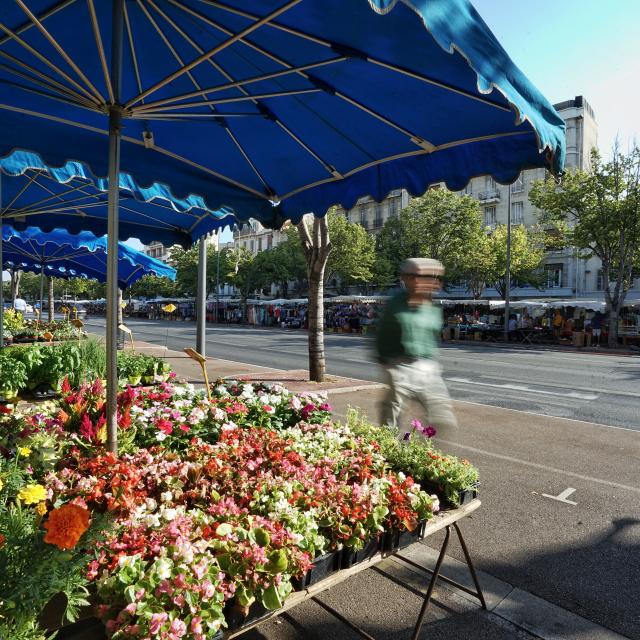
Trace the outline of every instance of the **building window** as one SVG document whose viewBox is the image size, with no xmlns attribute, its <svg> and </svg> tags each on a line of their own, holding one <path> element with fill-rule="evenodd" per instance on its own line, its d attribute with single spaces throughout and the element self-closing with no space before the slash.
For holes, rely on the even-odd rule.
<svg viewBox="0 0 640 640">
<path fill-rule="evenodd" d="M 366 215 L 367 211 L 367 205 L 363 203 L 359 205 L 359 214 L 360 219 L 359 222 L 365 229 L 367 226 L 367 219 Z"/>
<path fill-rule="evenodd" d="M 472 187 L 472 183 L 470 180 L 465 187 L 464 190 L 464 194 L 467 195 L 472 195 L 473 191 Z"/>
<path fill-rule="evenodd" d="M 520 174 L 520 175 L 516 180 L 515 182 L 511 184 L 511 193 L 520 193 L 524 191 L 524 182 L 522 174 Z"/>
<path fill-rule="evenodd" d="M 549 264 L 545 266 L 547 284 L 547 288 L 558 288 L 563 286 L 563 264 Z"/>
<path fill-rule="evenodd" d="M 496 223 L 496 206 L 485 206 L 484 209 L 484 226 L 495 227 Z"/>
<path fill-rule="evenodd" d="M 250 252 L 253 253 L 254 251 L 254 240 L 251 240 L 250 243 Z"/>
<path fill-rule="evenodd" d="M 511 202 L 511 224 L 524 224 L 524 204 L 521 200 L 517 202 Z"/>
<path fill-rule="evenodd" d="M 257 243 L 257 251 L 260 252 L 262 251 L 262 238 L 258 238 Z"/>
<path fill-rule="evenodd" d="M 488 191 L 495 191 L 497 188 L 496 182 L 492 176 L 485 176 L 485 190 Z"/>
<path fill-rule="evenodd" d="M 603 270 L 599 269 L 597 273 L 596 286 L 596 290 L 601 291 L 605 290 L 604 289 L 604 277 Z"/>
<path fill-rule="evenodd" d="M 389 217 L 397 217 L 400 211 L 401 197 L 395 196 L 390 199 L 389 204 Z"/>
</svg>

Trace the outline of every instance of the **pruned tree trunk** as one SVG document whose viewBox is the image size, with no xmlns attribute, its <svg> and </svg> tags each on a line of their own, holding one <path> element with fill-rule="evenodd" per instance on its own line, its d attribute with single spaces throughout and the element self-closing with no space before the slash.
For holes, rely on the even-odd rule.
<svg viewBox="0 0 640 640">
<path fill-rule="evenodd" d="M 19 288 L 22 272 L 21 270 L 11 269 L 11 292 L 12 302 L 15 303 L 15 299 L 19 297 Z"/>
<path fill-rule="evenodd" d="M 54 322 L 54 315 L 55 311 L 54 306 L 54 281 L 53 277 L 48 277 L 48 316 L 49 322 Z"/>
<path fill-rule="evenodd" d="M 297 226 L 305 254 L 307 264 L 308 284 L 309 291 L 308 326 L 309 377 L 311 381 L 323 382 L 326 370 L 324 343 L 324 319 L 323 296 L 324 272 L 331 249 L 327 217 L 318 218 L 314 217 L 311 231 L 303 218 Z"/>
</svg>

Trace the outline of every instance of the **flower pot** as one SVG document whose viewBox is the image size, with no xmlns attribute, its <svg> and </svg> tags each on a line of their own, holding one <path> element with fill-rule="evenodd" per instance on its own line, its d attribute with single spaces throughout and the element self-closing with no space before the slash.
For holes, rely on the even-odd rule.
<svg viewBox="0 0 640 640">
<path fill-rule="evenodd" d="M 341 565 L 342 550 L 328 553 L 314 559 L 313 567 L 300 578 L 292 578 L 293 589 L 299 591 L 319 582 L 340 569 Z"/>
<path fill-rule="evenodd" d="M 155 375 L 144 375 L 143 377 L 142 375 L 142 380 L 143 384 L 148 385 L 153 385 L 155 382 Z"/>
<path fill-rule="evenodd" d="M 426 521 L 421 521 L 416 528 L 412 531 L 405 529 L 397 529 L 395 528 L 385 531 L 382 541 L 382 551 L 392 551 L 404 548 L 419 541 L 424 532 Z"/>
<path fill-rule="evenodd" d="M 269 616 L 272 612 L 265 608 L 263 604 L 257 600 L 252 603 L 249 607 L 243 607 L 239 605 L 232 599 L 224 606 L 224 615 L 227 625 L 228 630 L 232 631 L 253 623 Z"/>
<path fill-rule="evenodd" d="M 130 375 L 132 376 L 128 376 L 128 381 L 131 386 L 136 386 L 140 384 L 141 378 L 143 376 L 137 375 Z"/>
<path fill-rule="evenodd" d="M 380 550 L 382 536 L 375 536 L 366 541 L 365 541 L 363 549 L 357 551 L 352 549 L 344 548 L 341 555 L 341 568 L 348 568 L 372 557 Z"/>
<path fill-rule="evenodd" d="M 428 493 L 435 493 L 438 497 L 440 501 L 440 510 L 447 510 L 454 509 L 470 502 L 477 497 L 479 489 L 480 483 L 478 482 L 465 489 L 457 491 L 458 498 L 457 503 L 447 496 L 445 489 L 442 485 L 431 481 L 424 480 L 419 483 L 422 490 Z"/>
</svg>

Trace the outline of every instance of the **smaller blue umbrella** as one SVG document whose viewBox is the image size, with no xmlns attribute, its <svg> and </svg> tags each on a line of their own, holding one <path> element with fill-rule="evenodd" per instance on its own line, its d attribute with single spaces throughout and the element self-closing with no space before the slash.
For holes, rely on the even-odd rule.
<svg viewBox="0 0 640 640">
<path fill-rule="evenodd" d="M 2 230 L 3 252 L 3 267 L 23 270 L 61 278 L 84 277 L 106 282 L 107 266 L 107 237 L 95 237 L 89 232 L 73 234 L 58 229 L 47 233 L 34 228 L 28 228 L 23 231 L 17 231 L 12 227 L 5 225 Z M 124 289 L 146 275 L 154 275 L 175 280 L 176 272 L 172 267 L 124 244 L 119 242 L 118 279 L 118 287 Z"/>
</svg>

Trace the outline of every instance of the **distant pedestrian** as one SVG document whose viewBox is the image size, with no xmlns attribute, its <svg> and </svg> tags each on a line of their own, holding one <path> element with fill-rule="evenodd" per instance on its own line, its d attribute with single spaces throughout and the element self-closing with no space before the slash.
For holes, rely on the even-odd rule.
<svg viewBox="0 0 640 640">
<path fill-rule="evenodd" d="M 596 347 L 600 347 L 601 328 L 602 330 L 603 315 L 600 311 L 596 311 L 594 315 L 591 320 L 592 342 Z"/>
<path fill-rule="evenodd" d="M 433 293 L 440 289 L 444 268 L 437 260 L 414 258 L 406 260 L 401 266 L 400 271 L 405 288 L 391 299 L 384 310 L 376 332 L 377 355 L 384 368 L 389 388 L 382 406 L 382 423 L 395 427 L 404 435 L 399 423 L 404 402 L 413 399 L 421 403 L 425 410 L 429 421 L 436 429 L 438 435 L 447 438 L 457 426 L 457 421 L 452 410 L 450 398 L 443 380 L 437 358 L 438 344 L 441 334 L 443 322 L 442 309 L 431 304 Z"/>
</svg>

